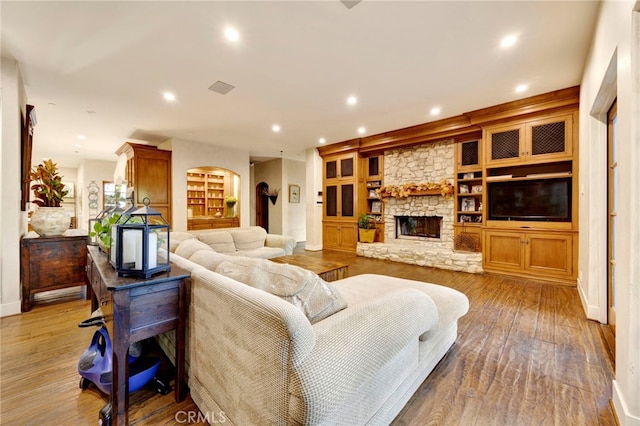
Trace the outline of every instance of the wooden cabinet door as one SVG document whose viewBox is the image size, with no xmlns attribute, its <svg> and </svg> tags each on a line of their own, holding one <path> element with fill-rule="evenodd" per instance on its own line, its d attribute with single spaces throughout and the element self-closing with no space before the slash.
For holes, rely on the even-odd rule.
<svg viewBox="0 0 640 426">
<path fill-rule="evenodd" d="M 492 231 L 486 230 L 483 247 L 483 260 L 485 267 L 491 269 L 493 268 L 503 270 L 522 270 L 525 264 L 524 257 L 524 234 L 517 232 L 510 232 Z"/>
<path fill-rule="evenodd" d="M 455 157 L 456 155 L 456 172 L 473 171 L 477 170 L 482 166 L 481 157 L 481 140 L 474 140 L 470 141 L 465 141 L 456 144 Z"/>
<path fill-rule="evenodd" d="M 524 145 L 525 129 L 523 124 L 488 128 L 484 131 L 484 143 L 487 148 L 485 152 L 485 164 L 489 166 L 517 164 L 524 155 Z"/>
<path fill-rule="evenodd" d="M 570 276 L 573 274 L 573 235 L 560 233 L 536 233 L 526 235 L 525 247 L 526 249 L 526 260 L 525 269 L 547 276 L 551 275 Z"/>
<path fill-rule="evenodd" d="M 526 130 L 526 138 L 525 155 L 528 159 L 537 161 L 550 161 L 562 159 L 571 159 L 573 154 L 572 137 L 573 120 L 571 116 L 554 117 L 527 123 Z"/>
<path fill-rule="evenodd" d="M 355 223 L 331 222 L 325 222 L 323 225 L 323 249 L 343 250 L 354 251 L 357 245 L 357 226 Z"/>
</svg>

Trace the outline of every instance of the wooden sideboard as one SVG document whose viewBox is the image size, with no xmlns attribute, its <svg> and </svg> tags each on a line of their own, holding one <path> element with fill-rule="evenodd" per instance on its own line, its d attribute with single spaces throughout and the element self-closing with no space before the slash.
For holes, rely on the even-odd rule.
<svg viewBox="0 0 640 426">
<path fill-rule="evenodd" d="M 238 217 L 227 218 L 207 217 L 196 217 L 188 219 L 187 230 L 194 230 L 211 229 L 222 228 L 239 227 L 240 225 Z"/>
<path fill-rule="evenodd" d="M 111 406 L 111 420 L 113 425 L 128 425 L 128 345 L 171 330 L 176 330 L 176 361 L 175 398 L 178 403 L 185 398 L 187 391 L 185 379 L 185 344 L 187 287 L 190 276 L 189 272 L 172 264 L 170 271 L 159 273 L 147 279 L 139 278 L 120 277 L 109 262 L 106 255 L 100 252 L 98 246 L 89 246 L 88 250 L 86 274 L 96 297 L 92 301 L 92 312 L 100 307 L 106 320 L 106 326 L 112 341 L 113 359 Z"/>
<path fill-rule="evenodd" d="M 20 271 L 22 295 L 21 306 L 22 312 L 30 311 L 32 307 L 31 298 L 35 293 L 77 286 L 83 286 L 87 284 L 85 269 L 87 254 L 87 232 L 82 230 L 68 230 L 62 236 L 48 237 L 40 237 L 36 232 L 30 232 L 21 239 L 21 260 Z M 87 288 L 87 299 L 92 298 L 89 290 Z"/>
</svg>

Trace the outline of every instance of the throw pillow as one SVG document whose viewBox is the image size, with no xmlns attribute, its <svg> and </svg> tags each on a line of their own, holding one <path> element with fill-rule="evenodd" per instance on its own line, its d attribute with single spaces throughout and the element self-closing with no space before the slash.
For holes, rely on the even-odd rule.
<svg viewBox="0 0 640 426">
<path fill-rule="evenodd" d="M 215 271 L 219 264 L 225 260 L 228 259 L 228 255 L 217 253 L 207 246 L 209 250 L 199 250 L 194 252 L 189 258 L 189 260 L 202 266 L 208 270 Z"/>
<path fill-rule="evenodd" d="M 216 272 L 251 286 L 275 295 L 291 303 L 302 311 L 312 324 L 321 320 L 347 307 L 346 301 L 335 287 L 321 279 L 317 274 L 297 266 L 275 263 L 268 260 L 242 257 L 235 257 L 224 261 L 217 266 Z"/>
<path fill-rule="evenodd" d="M 186 259 L 190 258 L 192 254 L 199 250 L 205 250 L 214 251 L 211 247 L 204 243 L 196 239 L 187 239 L 180 243 L 176 249 L 175 254 L 182 257 Z"/>
</svg>

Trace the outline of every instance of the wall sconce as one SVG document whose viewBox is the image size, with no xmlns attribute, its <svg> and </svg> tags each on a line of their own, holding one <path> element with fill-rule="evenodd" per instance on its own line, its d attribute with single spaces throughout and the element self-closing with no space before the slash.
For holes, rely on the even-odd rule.
<svg viewBox="0 0 640 426">
<path fill-rule="evenodd" d="M 280 191 L 280 189 L 276 189 L 274 190 L 268 189 L 270 190 L 265 190 L 265 193 L 269 199 L 270 199 L 273 205 L 275 205 Z"/>
<path fill-rule="evenodd" d="M 143 201 L 144 206 L 132 212 L 122 224 L 117 224 L 116 255 L 116 269 L 119 276 L 134 276 L 148 278 L 152 275 L 161 272 L 171 270 L 169 259 L 169 250 L 162 250 L 161 246 L 170 247 L 169 240 L 169 232 L 170 226 L 158 211 L 149 207 L 150 200 L 146 197 Z"/>
</svg>

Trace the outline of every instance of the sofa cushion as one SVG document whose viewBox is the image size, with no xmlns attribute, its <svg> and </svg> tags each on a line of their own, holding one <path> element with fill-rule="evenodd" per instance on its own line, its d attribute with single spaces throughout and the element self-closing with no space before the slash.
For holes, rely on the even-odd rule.
<svg viewBox="0 0 640 426">
<path fill-rule="evenodd" d="M 227 255 L 232 255 L 256 258 L 266 259 L 270 259 L 276 257 L 284 256 L 286 252 L 284 249 L 277 247 L 265 247 L 267 246 L 249 250 L 245 250 L 234 253 L 230 253 Z"/>
<path fill-rule="evenodd" d="M 266 230 L 258 226 L 234 230 L 229 231 L 235 244 L 236 249 L 240 251 L 249 250 L 260 248 L 265 246 L 265 242 L 267 234 Z"/>
<path fill-rule="evenodd" d="M 210 246 L 196 239 L 186 239 L 179 244 L 175 250 L 175 254 L 182 257 L 186 259 L 190 258 L 192 254 L 199 250 L 203 250 L 214 251 Z"/>
<path fill-rule="evenodd" d="M 208 250 L 199 250 L 194 252 L 189 258 L 190 261 L 195 263 L 209 270 L 214 271 L 218 266 L 222 262 L 228 259 L 228 255 L 217 253 L 207 246 Z"/>
<path fill-rule="evenodd" d="M 198 239 L 208 245 L 212 248 L 219 253 L 232 253 L 236 251 L 236 247 L 234 243 L 233 239 L 231 235 L 228 231 L 212 231 L 210 232 L 202 233 L 198 233 L 197 236 Z"/>
<path fill-rule="evenodd" d="M 170 245 L 169 250 L 174 253 L 180 243 L 188 239 L 195 239 L 195 236 L 187 232 L 171 231 L 170 234 Z"/>
<path fill-rule="evenodd" d="M 312 324 L 325 318 L 347 307 L 345 300 L 335 288 L 323 280 L 315 273 L 293 265 L 275 263 L 267 260 L 244 257 L 232 257 L 219 264 L 215 271 L 221 274 L 251 286 L 273 294 L 291 303 L 302 311 Z"/>
</svg>

